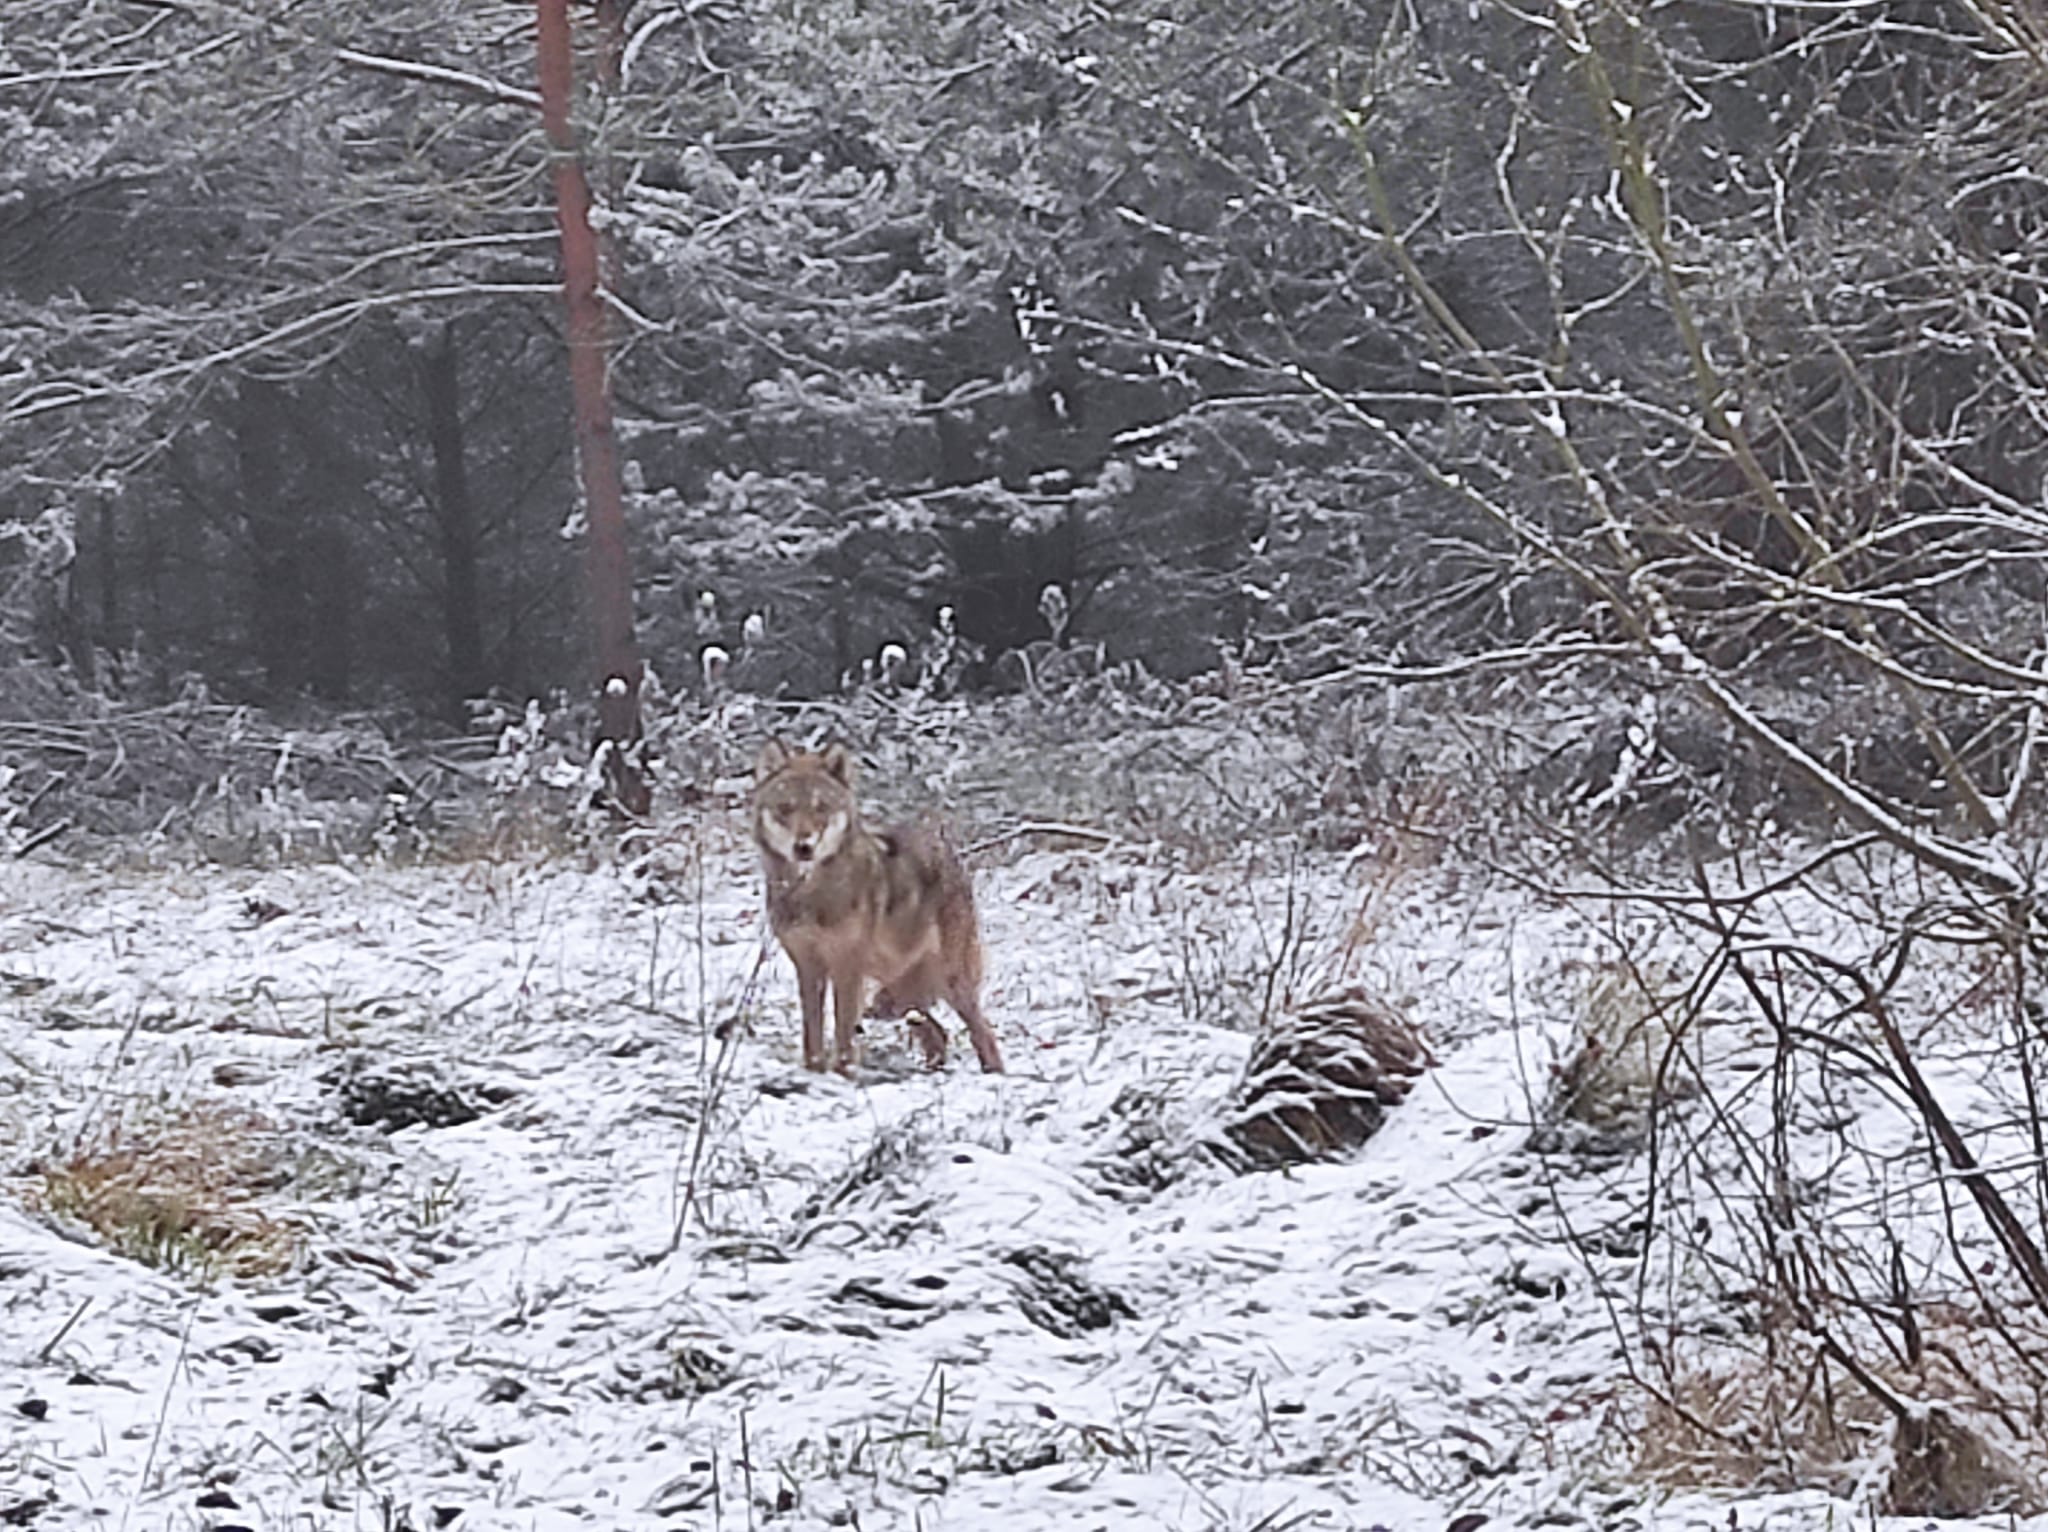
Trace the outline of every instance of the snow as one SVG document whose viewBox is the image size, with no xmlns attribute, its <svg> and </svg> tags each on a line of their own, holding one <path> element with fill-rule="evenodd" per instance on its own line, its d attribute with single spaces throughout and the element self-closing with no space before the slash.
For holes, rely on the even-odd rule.
<svg viewBox="0 0 2048 1532">
<path fill-rule="evenodd" d="M 162 1526 L 436 1527 L 1431 1528 L 1476 1511 L 1501 1523 L 1686 1528 L 1731 1525 L 1728 1497 L 1663 1498 L 1628 1479 L 1630 1394 L 1616 1321 L 1559 1235 L 1554 1207 L 1593 1219 L 1612 1189 L 1596 1176 L 1552 1194 L 1530 1127 L 1572 1025 L 1558 998 L 1594 940 L 1570 915 L 1514 892 L 1422 875 L 1380 904 L 1365 976 L 1415 1010 L 1440 1061 L 1361 1152 L 1291 1173 L 1234 1174 L 1187 1149 L 1229 1093 L 1250 1041 L 1193 998 L 1190 942 L 1253 953 L 1281 895 L 1134 850 L 1023 853 L 978 868 L 996 1019 L 1013 1074 L 913 1071 L 906 1043 L 879 1029 L 860 1083 L 803 1073 L 787 962 L 764 949 L 756 873 L 732 800 L 666 838 L 653 871 L 577 857 L 414 866 L 0 867 L 0 1445 L 0 1509 L 39 1529 Z M 298 1232 L 289 1269 L 240 1278 L 164 1273 L 103 1249 L 36 1207 L 34 1166 L 105 1126 L 200 1104 L 260 1114 L 290 1174 L 270 1211 Z M 430 1081 L 481 1109 L 450 1126 L 362 1126 L 341 1109 L 350 1075 Z M 1177 1174 L 1158 1187 L 1125 1178 L 1133 1101 L 1151 1104 Z M 1369 869 L 1333 853 L 1301 893 L 1326 911 L 1358 910 Z M 1813 1494 L 1742 1502 L 1742 1527 L 1813 1527 L 1841 1508 Z"/>
</svg>

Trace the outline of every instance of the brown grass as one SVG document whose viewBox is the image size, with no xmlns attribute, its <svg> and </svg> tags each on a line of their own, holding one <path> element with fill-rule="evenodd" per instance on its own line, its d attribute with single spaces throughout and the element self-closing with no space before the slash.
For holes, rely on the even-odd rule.
<svg viewBox="0 0 2048 1532">
<path fill-rule="evenodd" d="M 1854 1468 L 1873 1448 L 1885 1422 L 1881 1409 L 1858 1389 L 1830 1389 L 1828 1377 L 1809 1366 L 1803 1376 L 1774 1369 L 1761 1359 L 1743 1358 L 1681 1372 L 1665 1396 L 1651 1401 L 1638 1442 L 1635 1470 L 1642 1477 L 1668 1486 L 1728 1488 L 1818 1486 L 1846 1494 L 1853 1486 Z"/>
<path fill-rule="evenodd" d="M 1871 1470 L 1881 1464 L 1876 1508 L 1888 1514 L 1962 1516 L 2033 1511 L 2042 1506 L 2039 1398 L 1976 1364 L 1990 1355 L 1982 1325 L 1930 1310 L 1926 1348 L 1917 1367 L 1894 1362 L 1867 1368 L 1875 1388 L 1889 1392 L 1884 1400 L 1812 1348 L 1786 1347 L 1776 1367 L 1757 1357 L 1737 1358 L 1681 1371 L 1665 1397 L 1651 1401 L 1638 1442 L 1635 1470 L 1646 1479 L 1673 1487 L 1748 1488 L 1820 1487 L 1844 1497 L 1872 1485 Z"/>
<path fill-rule="evenodd" d="M 1358 882 L 1357 906 L 1343 938 L 1342 951 L 1347 970 L 1353 954 L 1371 949 L 1381 939 L 1410 883 L 1423 872 L 1436 868 L 1469 810 L 1448 778 L 1432 777 L 1409 783 L 1384 784 L 1357 808 L 1367 821 L 1367 833 L 1358 843 L 1352 858 Z"/>
<path fill-rule="evenodd" d="M 111 1251 L 180 1275 L 253 1277 L 280 1272 L 297 1261 L 302 1231 L 263 1206 L 289 1179 L 281 1132 L 261 1114 L 224 1103 L 200 1102 L 169 1111 L 138 1112 L 88 1131 L 66 1150 L 48 1156 L 35 1168 L 40 1179 L 34 1198 L 45 1211 L 85 1228 Z"/>
</svg>

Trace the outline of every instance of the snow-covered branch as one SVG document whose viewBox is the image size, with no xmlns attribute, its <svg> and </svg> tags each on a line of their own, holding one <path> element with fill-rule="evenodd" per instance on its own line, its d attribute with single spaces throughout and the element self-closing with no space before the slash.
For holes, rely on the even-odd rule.
<svg viewBox="0 0 2048 1532">
<path fill-rule="evenodd" d="M 455 87 L 500 103 L 515 105 L 538 111 L 542 105 L 538 93 L 467 71 L 345 48 L 335 50 L 336 59 L 353 67 L 395 76 Z"/>
</svg>

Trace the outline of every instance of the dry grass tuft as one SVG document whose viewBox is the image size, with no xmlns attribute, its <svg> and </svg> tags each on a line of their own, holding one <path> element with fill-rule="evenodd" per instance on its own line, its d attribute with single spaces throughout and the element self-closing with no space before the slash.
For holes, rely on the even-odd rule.
<svg viewBox="0 0 2048 1532">
<path fill-rule="evenodd" d="M 257 1112 L 221 1103 L 198 1102 L 170 1112 L 137 1115 L 93 1128 L 67 1150 L 47 1157 L 34 1169 L 41 1180 L 34 1199 L 47 1211 L 85 1228 L 109 1249 L 140 1262 L 182 1275 L 253 1277 L 277 1273 L 295 1264 L 303 1232 L 262 1205 L 291 1178 L 278 1127 Z"/>
<path fill-rule="evenodd" d="M 1671 1056 L 1685 1001 L 1661 971 L 1645 972 L 1632 965 L 1608 964 L 1595 970 L 1583 997 L 1570 1050 L 1557 1065 L 1549 1115 L 1604 1131 L 1635 1130 L 1646 1124 L 1657 1104 L 1675 1095 L 1686 1082 L 1671 1078 Z"/>
<path fill-rule="evenodd" d="M 1761 1359 L 1741 1358 L 1723 1364 L 1697 1367 L 1680 1373 L 1665 1396 L 1651 1401 L 1638 1442 L 1635 1470 L 1647 1480 L 1674 1487 L 1777 1488 L 1818 1485 L 1846 1495 L 1854 1487 L 1853 1467 L 1875 1448 L 1883 1426 L 1882 1411 L 1861 1391 L 1832 1391 L 1818 1370 L 1802 1381 L 1773 1369 Z"/>
<path fill-rule="evenodd" d="M 1673 1487 L 1734 1489 L 1819 1487 L 1889 1516 L 1952 1517 L 2034 1513 L 2043 1507 L 2040 1437 L 2026 1401 L 1979 1370 L 1968 1353 L 1982 1349 L 1978 1327 L 1955 1318 L 1932 1331 L 1918 1367 L 1895 1363 L 1859 1370 L 1869 1383 L 1829 1363 L 1816 1347 L 1786 1347 L 1775 1366 L 1756 1356 L 1683 1370 L 1648 1411 L 1637 1444 L 1636 1469 L 1647 1480 Z"/>
<path fill-rule="evenodd" d="M 1426 778 L 1385 784 L 1358 807 L 1365 819 L 1351 842 L 1350 859 L 1358 879 L 1357 907 L 1344 941 L 1344 956 L 1371 949 L 1395 920 L 1404 893 L 1418 876 L 1441 865 L 1446 851 L 1471 814 L 1457 787 L 1447 778 Z"/>
</svg>

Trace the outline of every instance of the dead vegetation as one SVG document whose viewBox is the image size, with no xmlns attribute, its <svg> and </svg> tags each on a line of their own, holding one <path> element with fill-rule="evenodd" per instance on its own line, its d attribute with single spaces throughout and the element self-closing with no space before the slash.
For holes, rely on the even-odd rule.
<svg viewBox="0 0 2048 1532">
<path fill-rule="evenodd" d="M 291 1181 L 289 1146 L 281 1128 L 260 1113 L 227 1103 L 203 1100 L 173 1109 L 134 1110 L 84 1131 L 76 1140 L 32 1165 L 28 1201 L 70 1227 L 82 1230 L 110 1250 L 153 1267 L 195 1278 L 264 1276 L 292 1268 L 302 1250 L 304 1230 L 276 1209 L 277 1196 Z"/>
<path fill-rule="evenodd" d="M 1845 1500 L 1860 1501 L 1878 1514 L 1937 1518 L 2038 1514 L 2048 1503 L 2044 1496 L 2041 1403 L 2017 1411 L 2012 1379 L 1987 1348 L 1997 1327 L 1953 1316 L 1927 1332 L 1920 1362 L 1872 1368 L 1807 1344 L 1786 1345 L 1776 1358 L 1730 1355 L 1684 1367 L 1652 1396 L 1637 1443 L 1635 1469 L 1644 1479 L 1672 1488 L 1823 1487 Z"/>
<path fill-rule="evenodd" d="M 1314 998 L 1269 1026 L 1256 1041 L 1222 1132 L 1245 1164 L 1268 1168 L 1320 1160 L 1356 1147 L 1373 1135 L 1434 1060 L 1418 1029 L 1391 1005 L 1362 986 L 1352 985 Z"/>
<path fill-rule="evenodd" d="M 1562 1174 L 1611 1177 L 1613 1217 L 1579 1224 L 1569 1234 L 1595 1281 L 1607 1256 L 1626 1256 L 1631 1276 L 1606 1288 L 1640 1323 L 1652 1395 L 1635 1455 L 1641 1476 L 1666 1485 L 1730 1490 L 1819 1488 L 1868 1514 L 1944 1517 L 2034 1513 L 2048 1504 L 2048 1331 L 2043 1331 L 2039 1115 L 2032 1108 L 2039 1022 L 2014 999 L 2025 986 L 1998 971 L 1997 906 L 1948 904 L 1930 919 L 1924 874 L 1904 861 L 1839 854 L 1748 879 L 1766 894 L 1721 894 L 1704 867 L 1660 941 L 1637 914 L 1620 958 L 1595 968 L 1579 997 L 1532 1144 Z"/>
<path fill-rule="evenodd" d="M 1897 1417 L 1892 1432 L 1890 1461 L 1879 1507 L 1884 1514 L 1949 1518 L 1989 1514 L 2034 1515 L 2047 1503 L 2033 1477 L 2008 1452 L 1988 1440 L 1985 1433 L 1938 1404 L 1913 1409 Z"/>
<path fill-rule="evenodd" d="M 1571 1045 L 1555 1066 L 1546 1117 L 1567 1120 L 1602 1133 L 1639 1137 L 1657 1108 L 1683 1094 L 1687 1081 L 1674 1067 L 1674 1050 L 1683 1032 L 1685 995 L 1661 965 L 1639 966 L 1619 961 L 1597 965 L 1590 973 L 1577 1009 Z"/>
</svg>

